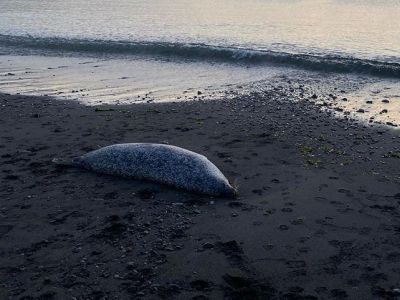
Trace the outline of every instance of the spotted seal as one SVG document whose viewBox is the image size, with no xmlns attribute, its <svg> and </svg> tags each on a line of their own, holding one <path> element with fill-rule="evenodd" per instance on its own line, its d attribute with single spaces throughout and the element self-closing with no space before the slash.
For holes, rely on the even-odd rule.
<svg viewBox="0 0 400 300">
<path fill-rule="evenodd" d="M 52 161 L 58 164 L 75 166 L 100 173 L 153 181 L 189 191 L 215 196 L 225 196 L 230 197 L 234 196 L 236 192 L 219 169 L 204 156 L 199 154 L 176 146 L 161 144 L 137 143 L 128 143 L 126 144 L 116 144 L 104 147 L 75 158 L 69 161 L 58 159 Z"/>
</svg>

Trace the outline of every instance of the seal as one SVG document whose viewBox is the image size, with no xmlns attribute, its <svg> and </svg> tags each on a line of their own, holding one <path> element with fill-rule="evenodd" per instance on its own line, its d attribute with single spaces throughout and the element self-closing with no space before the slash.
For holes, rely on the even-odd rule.
<svg viewBox="0 0 400 300">
<path fill-rule="evenodd" d="M 53 162 L 60 165 L 65 165 L 78 167 L 100 173 L 156 182 L 193 192 L 215 196 L 232 197 L 236 195 L 236 190 L 232 187 L 227 179 L 219 169 L 203 155 L 175 146 L 162 144 L 140 143 L 127 143 L 110 145 L 69 160 L 53 159 Z"/>
</svg>

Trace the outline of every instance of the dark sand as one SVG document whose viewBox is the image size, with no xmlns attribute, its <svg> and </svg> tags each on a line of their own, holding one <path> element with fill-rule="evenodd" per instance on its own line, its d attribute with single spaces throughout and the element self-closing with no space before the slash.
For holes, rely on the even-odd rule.
<svg viewBox="0 0 400 300">
<path fill-rule="evenodd" d="M 370 128 L 345 119 L 336 119 L 307 102 L 293 103 L 291 89 L 277 88 L 268 92 L 230 100 L 120 106 L 85 107 L 79 104 L 38 97 L 0 95 L 0 166 L 0 299 L 325 299 L 396 299 L 400 294 L 400 190 L 399 185 L 400 143 L 398 130 L 380 127 Z M 156 184 L 100 175 L 77 169 L 59 168 L 51 163 L 51 158 L 78 155 L 101 146 L 127 142 L 166 142 L 204 154 L 220 168 L 229 179 L 239 185 L 238 199 L 218 199 L 191 194 Z"/>
</svg>

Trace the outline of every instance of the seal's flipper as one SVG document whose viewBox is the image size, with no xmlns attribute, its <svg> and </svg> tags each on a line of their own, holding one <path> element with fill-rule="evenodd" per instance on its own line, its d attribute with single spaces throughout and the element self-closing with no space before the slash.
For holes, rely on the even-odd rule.
<svg viewBox="0 0 400 300">
<path fill-rule="evenodd" d="M 80 157 L 75 157 L 77 158 L 68 159 L 54 158 L 53 157 L 52 162 L 59 166 L 70 167 L 82 167 L 82 160 Z"/>
</svg>

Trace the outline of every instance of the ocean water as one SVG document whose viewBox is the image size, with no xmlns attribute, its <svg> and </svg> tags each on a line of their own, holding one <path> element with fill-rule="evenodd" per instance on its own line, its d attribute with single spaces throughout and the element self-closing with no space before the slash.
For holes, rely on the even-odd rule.
<svg viewBox="0 0 400 300">
<path fill-rule="evenodd" d="M 203 95 L 209 93 L 214 96 L 225 90 L 262 81 L 267 81 L 283 74 L 300 74 L 304 78 L 310 71 L 325 74 L 342 74 L 372 78 L 374 92 L 363 85 L 363 92 L 353 98 L 357 99 L 377 95 L 376 90 L 390 90 L 393 97 L 397 100 L 400 74 L 400 1 L 396 0 L 143 0 L 86 0 L 0 0 L 0 84 L 0 91 L 55 95 L 78 99 L 86 103 L 153 101 L 185 99 L 201 90 Z"/>
</svg>

